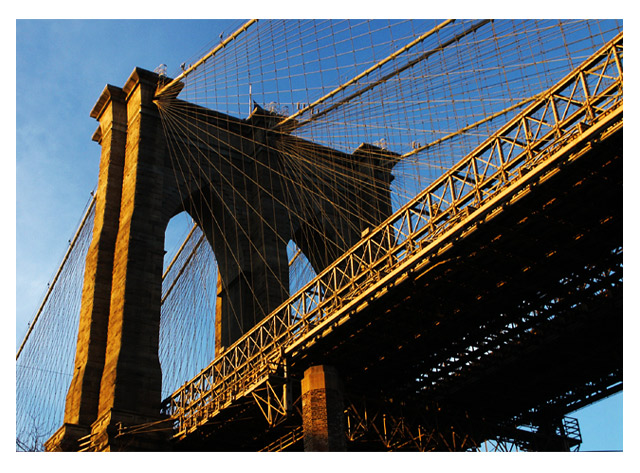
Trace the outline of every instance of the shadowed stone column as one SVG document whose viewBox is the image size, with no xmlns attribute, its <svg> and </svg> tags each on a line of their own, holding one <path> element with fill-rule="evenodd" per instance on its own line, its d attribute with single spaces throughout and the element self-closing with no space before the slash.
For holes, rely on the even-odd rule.
<svg viewBox="0 0 640 473">
<path fill-rule="evenodd" d="M 342 387 L 335 369 L 329 366 L 320 365 L 311 367 L 305 371 L 302 383 L 302 409 L 304 436 L 304 451 L 345 451 L 346 445 L 344 426 L 344 405 Z"/>
<path fill-rule="evenodd" d="M 129 436 L 120 440 L 115 437 L 119 426 L 125 427 L 159 420 L 160 412 L 162 376 L 158 357 L 162 272 L 166 218 L 162 211 L 164 162 L 166 153 L 166 146 L 158 112 L 153 99 L 157 84 L 157 75 L 136 68 L 123 88 L 127 98 L 127 138 L 119 226 L 115 252 L 105 361 L 101 381 L 97 420 L 92 427 L 92 442 L 95 450 L 151 450 L 158 449 L 154 439 L 143 435 Z"/>
<path fill-rule="evenodd" d="M 159 75 L 136 68 L 122 89 L 108 85 L 90 115 L 101 123 L 94 137 L 102 146 L 102 151 L 93 240 L 87 258 L 74 378 L 68 393 L 64 425 L 47 443 L 47 449 L 79 449 L 77 440 L 91 433 L 90 450 L 155 450 L 163 448 L 161 435 L 126 435 L 127 428 L 161 421 L 161 371 L 158 356 L 165 228 L 171 217 L 186 210 L 199 225 L 216 255 L 219 277 L 216 323 L 216 357 L 289 297 L 287 242 L 294 240 L 319 272 L 360 238 L 362 229 L 374 225 L 391 210 L 389 196 L 390 170 L 397 157 L 367 145 L 350 155 L 291 136 L 274 129 L 281 118 L 256 106 L 248 119 L 239 119 L 170 97 L 156 98 Z M 314 367 L 305 378 L 306 428 L 310 450 L 344 450 L 342 399 L 335 372 L 330 367 Z M 181 110 L 181 127 L 164 129 L 160 116 L 173 107 Z M 287 149 L 302 149 L 311 167 L 302 173 Z M 360 168 L 371 163 L 386 164 L 380 176 L 365 174 Z M 169 155 L 169 145 L 180 151 Z"/>
</svg>

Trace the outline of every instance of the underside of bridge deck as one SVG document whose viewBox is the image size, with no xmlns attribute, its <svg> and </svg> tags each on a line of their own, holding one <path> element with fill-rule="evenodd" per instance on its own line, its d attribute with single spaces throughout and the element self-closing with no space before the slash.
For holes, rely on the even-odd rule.
<svg viewBox="0 0 640 473">
<path fill-rule="evenodd" d="M 564 449 L 553 435 L 564 415 L 622 389 L 622 129 L 602 144 L 594 145 L 582 156 L 545 181 L 530 185 L 522 197 L 505 205 L 463 237 L 458 237 L 425 269 L 393 288 L 379 303 L 373 302 L 291 359 L 289 375 L 298 381 L 308 367 L 320 364 L 333 366 L 343 376 L 348 416 L 364 404 L 384 406 L 404 423 L 434 434 L 434 425 L 457 431 L 461 438 L 473 440 L 456 448 L 467 449 L 489 438 L 510 438 L 533 450 Z M 292 414 L 275 429 L 246 428 L 265 421 L 252 400 L 229 410 L 197 435 L 176 444 L 181 449 L 256 450 L 300 425 L 300 411 L 294 400 Z M 365 441 L 368 435 L 353 435 L 347 447 L 352 450 L 377 449 Z M 521 425 L 533 425 L 538 435 L 530 436 L 512 430 Z M 453 449 L 450 442 L 434 443 L 429 449 Z M 294 382 L 293 398 L 300 396 Z"/>
<path fill-rule="evenodd" d="M 306 353 L 306 363 L 325 362 L 350 375 L 347 383 L 354 391 L 379 392 L 381 397 L 453 410 L 505 420 L 517 418 L 524 423 L 561 416 L 603 396 L 622 388 L 622 132 L 603 149 L 594 147 L 590 154 L 542 185 L 500 215 L 456 242 L 423 274 L 400 286 L 386 300 L 386 307 L 371 306 L 366 312 Z"/>
</svg>

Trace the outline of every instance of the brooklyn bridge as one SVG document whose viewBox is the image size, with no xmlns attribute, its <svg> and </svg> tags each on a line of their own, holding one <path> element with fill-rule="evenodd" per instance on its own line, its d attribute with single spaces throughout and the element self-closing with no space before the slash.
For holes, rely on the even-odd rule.
<svg viewBox="0 0 640 473">
<path fill-rule="evenodd" d="M 89 115 L 98 122 L 92 138 L 101 149 L 97 186 L 16 355 L 16 448 L 55 451 L 576 451 L 582 442 L 579 424 L 570 413 L 622 391 L 622 326 L 623 36 L 621 22 L 589 20 L 248 20 L 218 38 L 205 54 L 171 74 L 163 64 L 152 71 L 135 67 L 123 85 L 105 85 Z M 189 222 L 178 245 L 169 245 L 168 229 L 178 220 Z"/>
</svg>

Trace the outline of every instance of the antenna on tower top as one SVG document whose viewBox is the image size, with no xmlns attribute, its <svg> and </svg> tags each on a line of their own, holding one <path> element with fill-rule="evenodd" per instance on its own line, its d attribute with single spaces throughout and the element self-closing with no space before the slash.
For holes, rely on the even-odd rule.
<svg viewBox="0 0 640 473">
<path fill-rule="evenodd" d="M 154 73 L 158 74 L 160 76 L 165 77 L 166 75 L 167 69 L 167 65 L 165 64 L 160 64 L 159 66 L 154 69 Z"/>
</svg>

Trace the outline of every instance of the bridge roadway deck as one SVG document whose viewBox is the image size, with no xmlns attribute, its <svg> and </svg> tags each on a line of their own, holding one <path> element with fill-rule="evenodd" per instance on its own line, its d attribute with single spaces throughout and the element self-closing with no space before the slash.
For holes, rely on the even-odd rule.
<svg viewBox="0 0 640 473">
<path fill-rule="evenodd" d="M 455 190 L 448 211 L 429 210 L 430 224 L 445 221 L 441 232 L 430 230 L 434 238 L 415 242 L 417 250 L 397 264 L 389 263 L 385 272 L 366 271 L 368 279 L 354 284 L 347 297 L 339 299 L 344 283 L 336 278 L 350 274 L 347 266 L 326 279 L 324 289 L 341 288 L 332 296 L 338 306 L 334 310 L 317 303 L 296 319 L 292 305 L 270 317 L 253 333 L 240 340 L 233 354 L 224 355 L 173 395 L 167 408 L 176 423 L 175 449 L 257 450 L 299 426 L 299 382 L 306 367 L 318 364 L 334 365 L 342 376 L 348 403 L 363 397 L 403 411 L 406 418 L 429 428 L 429 422 L 474 432 L 476 442 L 497 436 L 518 425 L 530 424 L 542 427 L 583 405 L 622 389 L 622 113 L 621 82 L 604 91 L 602 100 L 609 101 L 619 86 L 619 101 L 584 131 L 580 118 L 575 117 L 557 146 L 526 144 L 521 155 L 530 157 L 539 152 L 543 160 L 514 159 L 515 165 L 504 163 L 486 183 L 499 189 L 489 194 L 477 175 L 468 196 L 478 195 L 477 205 Z M 267 408 L 278 410 L 278 392 L 286 392 L 287 415 L 279 417 Z M 273 333 L 270 349 L 253 348 L 259 338 Z M 452 183 L 467 165 L 450 170 L 447 179 Z M 367 258 L 355 256 L 343 260 L 366 265 Z M 351 449 L 367 449 L 364 443 L 350 442 Z M 408 219 L 383 237 L 400 232 Z M 509 172 L 504 188 L 496 181 Z M 403 248 L 388 256 L 402 258 Z M 517 169 L 529 160 L 535 167 Z M 384 243 L 368 246 L 380 252 Z M 596 100 L 586 100 L 586 111 Z M 483 163 L 474 157 L 473 166 Z"/>
<path fill-rule="evenodd" d="M 317 364 L 332 364 L 343 376 L 347 396 L 402 401 L 407 414 L 418 405 L 423 410 L 438 410 L 441 421 L 460 415 L 514 423 L 539 423 L 542 418 L 561 416 L 622 388 L 622 133 L 621 129 L 602 146 L 595 146 L 557 175 L 532 187 L 533 192 L 503 206 L 493 217 L 484 221 L 463 237 L 452 235 L 452 242 L 441 242 L 443 250 L 422 272 L 418 271 L 366 306 L 348 313 L 289 354 L 288 375 L 298 381 L 307 367 Z M 251 399 L 241 399 L 204 426 L 197 436 L 186 437 L 177 448 L 236 450 L 256 450 L 300 422 L 294 405 L 290 418 L 274 429 L 266 429 L 265 419 Z"/>
<path fill-rule="evenodd" d="M 585 393 L 579 390 L 591 385 L 594 392 L 622 380 L 622 132 L 604 150 L 596 149 L 581 163 L 539 186 L 536 190 L 472 232 L 459 239 L 434 259 L 424 273 L 416 272 L 412 276 L 335 329 L 307 346 L 292 358 L 291 371 L 298 373 L 311 364 L 330 364 L 346 375 L 346 385 L 364 393 L 382 392 L 386 398 L 439 403 L 484 415 L 505 419 L 551 408 L 561 415 L 577 408 Z"/>
</svg>

